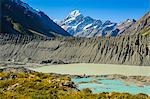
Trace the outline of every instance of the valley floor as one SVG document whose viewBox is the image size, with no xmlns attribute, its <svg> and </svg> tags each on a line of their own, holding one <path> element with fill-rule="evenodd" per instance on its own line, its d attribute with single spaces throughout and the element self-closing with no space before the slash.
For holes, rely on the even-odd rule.
<svg viewBox="0 0 150 99">
<path fill-rule="evenodd" d="M 60 88 L 63 88 L 62 85 L 58 86 L 58 93 L 54 93 L 59 97 L 58 99 L 61 97 L 66 97 L 64 94 L 78 94 L 79 97 L 75 96 L 79 99 L 80 96 L 85 96 L 86 98 L 85 99 L 90 95 L 94 97 L 98 97 L 93 95 L 97 95 L 101 97 L 103 93 L 114 94 L 120 94 L 119 97 L 127 93 L 132 98 L 122 98 L 125 99 L 141 99 L 141 97 L 146 97 L 142 99 L 149 99 L 148 95 L 150 95 L 150 89 L 149 91 L 150 85 L 150 73 L 147 71 L 150 71 L 150 67 L 148 66 L 137 66 L 106 64 L 73 64 L 59 65 L 27 63 L 13 62 L 15 63 L 9 62 L 0 62 L 0 71 L 1 75 L 0 76 L 1 80 L 0 81 L 0 96 L 5 97 L 6 94 L 8 97 L 12 95 L 15 96 L 13 91 L 10 95 L 10 91 L 20 90 L 23 90 L 21 85 L 20 83 L 29 85 L 28 82 L 21 81 L 20 77 L 25 77 L 21 75 L 31 74 L 32 78 L 34 77 L 37 79 L 33 79 L 33 82 L 29 82 L 30 83 L 34 83 L 33 92 L 27 92 L 31 90 L 25 90 L 24 93 L 29 93 L 25 95 L 24 94 L 20 94 L 19 93 L 20 97 L 28 96 L 32 96 L 33 97 L 36 93 L 40 95 L 35 97 L 43 97 L 48 96 L 48 97 L 52 97 L 54 96 L 49 96 L 46 94 L 48 91 L 45 93 L 40 94 L 38 93 L 38 90 L 41 90 L 40 86 L 46 84 L 46 85 L 47 86 L 43 87 L 42 92 L 44 92 L 47 87 L 49 82 L 53 82 L 53 80 L 45 79 L 45 75 L 51 76 L 55 76 L 52 78 L 57 81 L 58 76 L 59 77 L 69 77 L 69 83 L 71 83 L 75 84 L 75 89 L 80 90 L 79 92 L 78 92 L 73 89 L 69 87 L 70 88 L 60 90 Z M 4 84 L 8 81 L 12 81 L 9 79 L 13 80 L 11 85 L 7 86 Z M 57 88 L 53 87 L 55 88 L 48 89 L 50 90 L 49 92 L 57 90 Z M 13 87 L 14 86 L 17 88 L 22 88 L 20 89 L 8 89 Z M 86 91 L 86 96 L 85 94 L 81 94 L 85 89 Z M 17 74 L 17 76 L 13 76 L 20 72 L 24 72 L 20 74 Z M 11 77 L 19 77 L 19 79 L 13 78 Z M 64 93 L 63 91 L 64 90 L 68 90 L 68 91 Z M 63 92 L 63 94 L 64 95 L 60 95 L 60 92 Z M 30 80 L 27 76 L 26 80 Z M 72 93 L 70 93 L 70 90 L 72 90 Z M 43 81 L 48 81 L 48 83 Z M 39 86 L 39 81 L 41 82 Z M 4 85 L 6 87 L 4 90 Z M 87 92 L 91 92 L 89 93 L 87 95 Z M 16 92 L 20 93 L 20 91 Z M 106 97 L 103 99 L 107 99 Z M 115 98 L 111 98 L 109 99 L 113 99 Z M 121 98 L 117 98 L 115 99 L 119 99 Z M 38 72 L 33 72 L 36 71 Z M 14 72 L 15 74 L 12 73 Z M 65 83 L 67 82 L 66 80 Z M 7 82 L 10 83 L 12 82 Z M 33 86 L 28 86 L 31 87 Z M 132 94 L 133 96 L 130 95 Z"/>
</svg>

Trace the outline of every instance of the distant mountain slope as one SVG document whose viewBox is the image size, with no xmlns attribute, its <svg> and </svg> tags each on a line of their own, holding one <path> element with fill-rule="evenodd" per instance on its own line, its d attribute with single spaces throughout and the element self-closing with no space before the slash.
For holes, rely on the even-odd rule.
<svg viewBox="0 0 150 99">
<path fill-rule="evenodd" d="M 118 34 L 120 35 L 126 30 L 136 23 L 136 20 L 132 19 L 131 21 L 131 19 L 127 19 L 127 20 L 123 22 L 120 24 L 118 24 L 117 29 L 119 29 L 119 33 Z"/>
<path fill-rule="evenodd" d="M 82 37 L 90 37 L 107 36 L 115 36 L 121 34 L 124 30 L 128 28 L 136 22 L 135 20 L 131 20 L 129 19 L 122 23 L 123 24 L 118 24 L 114 22 L 109 21 L 109 20 L 102 22 L 101 20 L 97 20 L 92 18 L 88 16 L 86 16 L 86 17 L 81 14 L 79 10 L 75 10 L 71 12 L 63 21 L 57 22 L 55 23 L 59 23 L 58 24 L 72 35 Z"/>
<path fill-rule="evenodd" d="M 122 34 L 136 35 L 140 34 L 143 35 L 150 35 L 150 12 L 147 13 L 133 25 L 129 28 L 125 30 Z"/>
<path fill-rule="evenodd" d="M 1 9 L 2 11 L 0 15 L 1 19 L 0 18 L 1 26 L 1 30 L 0 32 L 4 34 L 4 33 L 13 34 L 21 34 L 36 35 L 52 37 L 54 37 L 58 35 L 66 36 L 70 36 L 70 34 L 63 29 L 51 20 L 47 15 L 40 11 L 38 11 L 34 9 L 27 4 L 23 2 L 20 0 L 2 0 L 1 3 Z"/>
</svg>

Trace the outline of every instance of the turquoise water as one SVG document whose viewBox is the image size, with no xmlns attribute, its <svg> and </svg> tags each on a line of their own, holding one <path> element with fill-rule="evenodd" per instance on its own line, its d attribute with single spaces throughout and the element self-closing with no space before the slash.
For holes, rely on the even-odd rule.
<svg viewBox="0 0 150 99">
<path fill-rule="evenodd" d="M 89 82 L 95 80 L 97 79 L 95 79 L 90 77 L 88 78 L 80 78 L 79 79 L 77 78 L 72 80 L 77 83 L 85 82 Z"/>
<path fill-rule="evenodd" d="M 150 95 L 150 86 L 147 86 L 139 87 L 133 84 L 128 84 L 127 86 L 127 83 L 119 80 L 110 80 L 102 78 L 103 79 L 98 78 L 94 78 L 90 77 L 88 78 L 73 78 L 72 81 L 73 81 L 77 84 L 79 89 L 81 90 L 85 88 L 89 88 L 91 89 L 93 93 L 108 92 L 127 92 L 133 94 L 144 93 Z M 82 83 L 83 82 L 85 83 Z"/>
<path fill-rule="evenodd" d="M 104 83 L 102 84 L 109 85 L 124 85 L 124 82 L 117 80 L 99 80 L 96 82 Z"/>
</svg>

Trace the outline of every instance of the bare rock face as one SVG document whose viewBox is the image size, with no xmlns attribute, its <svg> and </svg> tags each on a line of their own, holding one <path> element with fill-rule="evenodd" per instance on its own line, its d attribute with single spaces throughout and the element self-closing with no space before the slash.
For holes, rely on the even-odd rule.
<svg viewBox="0 0 150 99">
<path fill-rule="evenodd" d="M 127 35 L 129 36 L 108 37 L 92 38 L 58 38 L 49 40 L 45 39 L 30 39 L 30 37 L 24 37 L 15 39 L 11 36 L 3 36 L 0 40 L 0 61 L 7 61 L 28 62 L 40 63 L 49 60 L 53 60 L 50 62 L 55 64 L 74 63 L 94 63 L 115 64 L 120 64 L 141 65 L 150 65 L 150 51 L 148 46 L 149 44 L 150 36 L 133 35 L 131 36 Z"/>
</svg>

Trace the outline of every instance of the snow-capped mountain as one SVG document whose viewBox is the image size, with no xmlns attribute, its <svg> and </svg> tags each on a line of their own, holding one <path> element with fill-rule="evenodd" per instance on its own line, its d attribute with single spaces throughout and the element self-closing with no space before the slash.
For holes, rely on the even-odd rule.
<svg viewBox="0 0 150 99">
<path fill-rule="evenodd" d="M 56 23 L 58 24 L 64 29 L 72 35 L 74 36 L 85 37 L 89 37 L 106 36 L 115 36 L 122 33 L 124 29 L 131 25 L 132 25 L 133 20 L 132 22 L 132 20 L 128 20 L 128 21 L 121 24 L 118 24 L 114 22 L 112 22 L 108 20 L 103 22 L 104 21 L 94 19 L 88 16 L 83 16 L 80 12 L 79 10 L 75 10 L 71 12 L 63 21 L 57 22 Z"/>
</svg>

